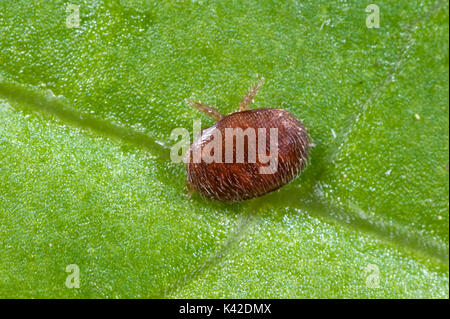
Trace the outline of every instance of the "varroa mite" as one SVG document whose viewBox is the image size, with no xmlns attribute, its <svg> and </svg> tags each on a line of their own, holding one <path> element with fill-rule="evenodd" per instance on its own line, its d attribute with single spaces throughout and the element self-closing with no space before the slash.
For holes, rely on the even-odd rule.
<svg viewBox="0 0 450 319">
<path fill-rule="evenodd" d="M 187 185 L 190 195 L 195 191 L 208 198 L 221 201 L 230 202 L 245 200 L 260 196 L 278 189 L 293 180 L 305 166 L 307 161 L 309 145 L 308 135 L 303 125 L 295 116 L 283 109 L 268 108 L 247 110 L 265 79 L 260 80 L 241 101 L 239 111 L 225 116 L 212 107 L 201 103 L 186 100 L 190 105 L 204 112 L 218 122 L 210 128 L 202 130 L 201 134 L 195 138 L 186 155 Z M 244 147 L 245 153 L 243 162 L 237 162 L 236 150 L 237 138 L 233 139 L 233 163 L 225 161 L 226 144 L 225 139 L 227 129 L 241 128 L 243 130 L 253 127 L 256 132 L 260 128 L 266 129 L 267 135 L 265 143 L 261 142 L 265 149 L 266 155 L 270 154 L 270 128 L 277 128 L 278 149 L 277 168 L 273 173 L 261 174 L 260 167 L 268 167 L 267 161 L 263 164 L 257 156 L 256 161 L 251 162 L 247 153 L 250 141 L 248 136 L 244 136 Z M 210 162 L 194 160 L 194 149 L 204 151 L 206 146 L 213 137 L 209 132 L 213 129 L 220 131 L 222 140 L 222 160 Z M 256 143 L 259 143 L 259 135 L 256 135 Z M 215 150 L 209 154 L 214 155 Z"/>
</svg>

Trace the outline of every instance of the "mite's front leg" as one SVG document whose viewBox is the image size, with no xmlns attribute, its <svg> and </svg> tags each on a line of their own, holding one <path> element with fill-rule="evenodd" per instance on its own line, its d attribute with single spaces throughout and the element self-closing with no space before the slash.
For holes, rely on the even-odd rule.
<svg viewBox="0 0 450 319">
<path fill-rule="evenodd" d="M 258 90 L 260 89 L 264 82 L 264 78 L 262 77 L 261 77 L 258 83 L 254 86 L 252 88 L 249 92 L 243 99 L 240 104 L 239 111 L 243 111 L 248 109 L 249 106 L 252 102 Z"/>
<path fill-rule="evenodd" d="M 190 100 L 191 99 L 186 99 L 185 102 L 193 107 L 198 109 L 206 114 L 212 118 L 216 121 L 217 121 L 221 120 L 224 116 L 216 109 L 210 106 L 203 104 L 199 102 Z"/>
</svg>

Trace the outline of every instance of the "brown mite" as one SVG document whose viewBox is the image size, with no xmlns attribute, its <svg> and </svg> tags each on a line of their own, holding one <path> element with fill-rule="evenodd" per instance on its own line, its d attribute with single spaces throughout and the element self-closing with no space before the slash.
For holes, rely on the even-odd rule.
<svg viewBox="0 0 450 319">
<path fill-rule="evenodd" d="M 239 111 L 225 116 L 215 109 L 207 105 L 187 100 L 190 105 L 204 112 L 217 121 L 212 127 L 202 130 L 201 134 L 197 136 L 186 154 L 187 184 L 190 196 L 195 191 L 208 198 L 221 201 L 232 202 L 249 199 L 260 196 L 278 189 L 291 181 L 299 174 L 306 164 L 308 155 L 309 143 L 308 135 L 302 123 L 292 114 L 282 109 L 275 109 L 267 108 L 251 110 L 247 110 L 258 90 L 262 86 L 264 78 L 261 79 L 240 102 Z M 227 137 L 227 132 L 233 132 L 233 128 L 235 133 L 239 131 L 249 133 Z M 261 150 L 256 157 L 249 151 L 257 149 L 261 143 Z M 271 155 L 272 149 L 276 155 L 271 158 L 276 165 L 266 159 Z M 213 161 L 204 159 L 205 154 L 214 157 Z M 199 160 L 195 160 L 195 151 L 202 156 Z M 216 139 L 215 147 L 207 146 Z M 277 133 L 272 135 L 271 129 L 276 129 Z M 227 148 L 230 144 L 228 150 L 230 156 L 227 161 Z M 258 135 L 261 130 L 267 135 Z M 260 154 L 264 155 L 264 161 L 260 158 Z M 242 143 L 237 145 L 239 137 Z M 277 148 L 271 149 L 275 143 Z M 250 129 L 256 133 L 251 134 Z"/>
</svg>

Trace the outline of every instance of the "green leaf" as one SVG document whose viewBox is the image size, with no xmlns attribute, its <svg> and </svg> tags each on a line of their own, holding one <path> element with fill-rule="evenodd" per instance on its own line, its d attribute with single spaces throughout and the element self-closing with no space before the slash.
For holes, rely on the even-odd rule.
<svg viewBox="0 0 450 319">
<path fill-rule="evenodd" d="M 382 1 L 376 4 L 380 7 L 380 28 L 366 28 L 366 2 L 348 3 L 337 1 L 282 2 L 262 1 L 70 1 L 80 8 L 80 26 L 72 29 L 66 25 L 68 1 L 0 1 L 0 249 L 0 297 L 42 297 L 161 298 L 188 297 L 359 298 L 449 298 L 449 197 L 448 3 L 444 1 Z M 233 112 L 259 74 L 267 78 L 252 107 L 282 107 L 303 120 L 315 145 L 307 168 L 297 179 L 277 192 L 246 202 L 227 204 L 186 195 L 184 165 L 169 161 L 170 132 L 179 126 L 192 130 L 192 120 L 201 118 L 204 128 L 214 123 L 183 103 L 189 97 L 217 106 L 223 114 Z M 80 268 L 80 288 L 68 288 L 66 266 L 74 264 Z"/>
</svg>

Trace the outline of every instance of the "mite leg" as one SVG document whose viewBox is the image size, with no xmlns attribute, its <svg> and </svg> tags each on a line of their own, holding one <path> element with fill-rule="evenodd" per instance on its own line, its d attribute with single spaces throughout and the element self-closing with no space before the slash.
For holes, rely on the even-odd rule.
<svg viewBox="0 0 450 319">
<path fill-rule="evenodd" d="M 252 88 L 249 92 L 243 99 L 240 104 L 239 111 L 243 111 L 247 109 L 252 102 L 258 90 L 260 89 L 264 82 L 264 78 L 262 76 L 258 83 L 254 86 Z"/>
<path fill-rule="evenodd" d="M 188 195 L 187 193 L 189 199 L 191 199 L 192 196 L 195 192 L 195 190 L 192 185 L 188 182 L 186 182 L 186 186 L 188 193 Z"/>
<path fill-rule="evenodd" d="M 212 118 L 217 121 L 218 121 L 224 117 L 218 110 L 210 106 L 206 105 L 203 104 L 199 102 L 186 99 L 185 102 L 195 108 L 196 108 L 205 113 Z"/>
</svg>

